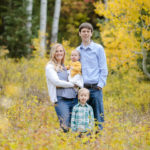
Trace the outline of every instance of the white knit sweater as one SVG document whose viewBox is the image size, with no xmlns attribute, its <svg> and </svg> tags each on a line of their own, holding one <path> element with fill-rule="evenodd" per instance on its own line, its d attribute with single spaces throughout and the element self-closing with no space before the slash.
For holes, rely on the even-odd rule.
<svg viewBox="0 0 150 150">
<path fill-rule="evenodd" d="M 47 81 L 48 91 L 50 97 L 50 101 L 53 103 L 57 102 L 56 87 L 61 87 L 66 88 L 75 86 L 73 85 L 75 84 L 66 81 L 60 80 L 55 69 L 54 70 L 54 65 L 50 63 L 47 64 L 45 70 L 46 68 L 46 77 Z"/>
</svg>

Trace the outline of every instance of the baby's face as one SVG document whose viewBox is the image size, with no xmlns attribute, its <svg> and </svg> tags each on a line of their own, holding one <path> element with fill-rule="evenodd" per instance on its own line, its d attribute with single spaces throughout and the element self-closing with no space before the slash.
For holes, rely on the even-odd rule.
<svg viewBox="0 0 150 150">
<path fill-rule="evenodd" d="M 74 50 L 71 54 L 71 58 L 72 62 L 74 62 L 79 61 L 80 57 L 79 52 L 75 51 Z"/>
</svg>

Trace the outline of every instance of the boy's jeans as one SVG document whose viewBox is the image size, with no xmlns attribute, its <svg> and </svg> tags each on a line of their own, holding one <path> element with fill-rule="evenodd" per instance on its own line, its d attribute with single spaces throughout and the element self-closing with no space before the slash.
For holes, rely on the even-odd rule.
<svg viewBox="0 0 150 150">
<path fill-rule="evenodd" d="M 78 102 L 77 98 L 69 99 L 64 98 L 60 96 L 57 97 L 58 101 L 55 107 L 55 110 L 57 114 L 60 124 L 60 125 L 64 131 L 65 133 L 66 129 L 64 127 L 68 128 L 70 127 L 71 119 L 71 115 L 73 107 L 78 103 Z"/>
<path fill-rule="evenodd" d="M 100 90 L 91 88 L 89 89 L 90 91 L 90 98 L 87 102 L 88 104 L 92 106 L 94 113 L 94 117 L 96 120 L 97 122 L 98 120 L 98 125 L 100 129 L 104 129 L 103 128 L 101 123 L 104 122 L 104 112 L 103 101 L 103 97 L 102 90 Z"/>
</svg>

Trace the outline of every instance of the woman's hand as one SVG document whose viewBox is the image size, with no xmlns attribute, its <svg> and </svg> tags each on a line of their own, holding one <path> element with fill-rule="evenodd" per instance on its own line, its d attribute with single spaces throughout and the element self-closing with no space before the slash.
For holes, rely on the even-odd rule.
<svg viewBox="0 0 150 150">
<path fill-rule="evenodd" d="M 74 83 L 74 88 L 78 88 L 79 86 L 75 84 Z"/>
</svg>

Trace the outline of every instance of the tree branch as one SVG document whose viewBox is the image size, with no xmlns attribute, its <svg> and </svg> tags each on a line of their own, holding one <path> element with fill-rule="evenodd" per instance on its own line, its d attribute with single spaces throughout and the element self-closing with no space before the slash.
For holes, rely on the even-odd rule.
<svg viewBox="0 0 150 150">
<path fill-rule="evenodd" d="M 143 53 L 142 52 L 132 51 L 133 53 L 142 55 Z"/>
<path fill-rule="evenodd" d="M 144 41 L 147 43 L 150 42 L 150 39 Z"/>
<path fill-rule="evenodd" d="M 143 67 L 143 71 L 145 74 L 145 76 L 146 74 L 149 79 L 150 79 L 150 74 L 147 69 L 146 65 L 147 55 L 146 51 L 143 47 L 142 49 L 143 56 L 142 67 Z"/>
</svg>

